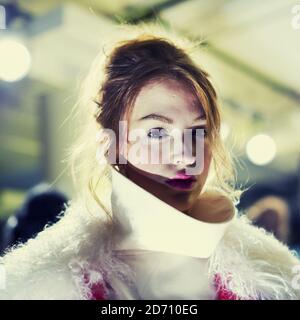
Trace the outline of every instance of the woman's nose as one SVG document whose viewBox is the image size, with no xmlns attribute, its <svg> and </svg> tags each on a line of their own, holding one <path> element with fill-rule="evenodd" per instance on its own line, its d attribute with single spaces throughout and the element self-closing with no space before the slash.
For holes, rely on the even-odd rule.
<svg viewBox="0 0 300 320">
<path fill-rule="evenodd" d="M 174 163 L 176 166 L 178 170 L 183 169 L 189 166 L 192 166 L 195 162 L 195 157 L 193 156 L 181 155 L 183 156 L 175 156 L 174 159 Z"/>
<path fill-rule="evenodd" d="M 193 153 L 193 148 L 192 143 L 186 142 L 177 143 L 174 143 L 173 164 L 177 166 L 178 170 L 194 164 L 196 160 L 195 154 L 194 156 Z"/>
</svg>

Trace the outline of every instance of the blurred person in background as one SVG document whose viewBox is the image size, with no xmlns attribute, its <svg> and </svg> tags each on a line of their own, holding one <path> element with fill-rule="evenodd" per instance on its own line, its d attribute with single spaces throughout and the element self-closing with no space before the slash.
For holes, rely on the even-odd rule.
<svg viewBox="0 0 300 320">
<path fill-rule="evenodd" d="M 247 210 L 247 214 L 248 218 L 252 221 L 254 225 L 264 228 L 268 232 L 273 234 L 276 238 L 282 242 L 287 244 L 289 239 L 289 227 L 290 217 L 289 208 L 287 202 L 282 198 L 275 196 L 267 196 L 257 201 Z"/>
<path fill-rule="evenodd" d="M 58 219 L 58 215 L 63 212 L 68 201 L 67 197 L 61 192 L 52 188 L 46 183 L 41 183 L 29 190 L 27 194 L 24 202 L 14 215 L 10 216 L 4 224 L 2 230 L 2 236 L 1 247 L 3 251 L 11 246 L 26 242 L 29 239 L 34 237 L 48 225 L 55 223 Z"/>
</svg>

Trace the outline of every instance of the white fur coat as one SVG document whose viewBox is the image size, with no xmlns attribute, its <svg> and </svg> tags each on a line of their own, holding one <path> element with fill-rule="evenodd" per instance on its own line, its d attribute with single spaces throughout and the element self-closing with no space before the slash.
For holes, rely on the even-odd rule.
<svg viewBox="0 0 300 320">
<path fill-rule="evenodd" d="M 101 281 L 104 274 L 106 279 L 112 283 L 114 278 L 119 277 L 133 282 L 132 270 L 123 262 L 118 260 L 111 249 L 114 243 L 118 238 L 118 230 L 111 232 L 103 212 L 99 210 L 92 213 L 86 210 L 82 204 L 77 203 L 68 207 L 59 222 L 52 226 L 46 228 L 34 239 L 29 240 L 26 244 L 9 250 L 0 261 L 4 266 L 6 274 L 6 288 L 0 291 L 0 299 L 91 299 L 91 293 L 90 288 L 93 283 Z M 251 297 L 255 299 L 300 299 L 300 290 L 295 285 L 295 275 L 293 267 L 300 264 L 299 260 L 288 249 L 271 235 L 260 229 L 251 225 L 245 218 L 240 217 L 228 227 L 224 236 L 210 260 L 210 271 L 211 275 L 218 273 L 225 280 L 230 274 L 231 280 L 226 286 L 243 300 Z M 83 273 L 88 273 L 91 280 L 87 283 L 83 282 Z M 116 292 L 112 299 L 123 298 Z"/>
</svg>

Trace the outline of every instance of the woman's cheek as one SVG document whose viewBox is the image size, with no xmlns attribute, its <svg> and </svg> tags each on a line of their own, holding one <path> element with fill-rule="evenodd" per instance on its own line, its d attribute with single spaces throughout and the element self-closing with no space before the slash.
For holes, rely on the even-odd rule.
<svg viewBox="0 0 300 320">
<path fill-rule="evenodd" d="M 212 154 L 210 146 L 207 144 L 205 144 L 204 151 L 204 162 L 203 175 L 207 176 L 207 175 L 209 171 L 210 166 L 212 158 Z"/>
<path fill-rule="evenodd" d="M 128 144 L 128 153 L 127 159 L 133 166 L 150 174 L 162 174 L 162 169 L 163 165 L 160 162 L 160 155 L 158 147 L 152 143 L 152 148 L 150 143 L 141 141 L 138 146 L 135 144 Z"/>
</svg>

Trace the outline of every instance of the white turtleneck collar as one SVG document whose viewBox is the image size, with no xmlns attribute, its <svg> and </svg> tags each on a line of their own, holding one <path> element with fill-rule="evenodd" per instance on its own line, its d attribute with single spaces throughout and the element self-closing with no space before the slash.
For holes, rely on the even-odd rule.
<svg viewBox="0 0 300 320">
<path fill-rule="evenodd" d="M 129 179 L 119 172 L 112 166 L 110 166 L 112 179 L 112 208 L 113 216 L 120 222 L 125 231 L 123 240 L 117 244 L 117 250 L 146 250 L 171 253 L 194 257 L 205 258 L 209 258 L 223 236 L 227 228 L 236 216 L 236 210 L 229 220 L 218 223 L 212 223 L 204 222 L 189 216 L 164 202 Z"/>
</svg>

